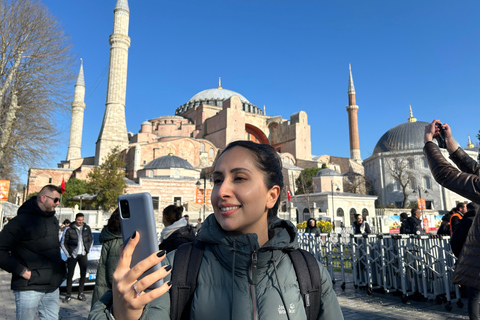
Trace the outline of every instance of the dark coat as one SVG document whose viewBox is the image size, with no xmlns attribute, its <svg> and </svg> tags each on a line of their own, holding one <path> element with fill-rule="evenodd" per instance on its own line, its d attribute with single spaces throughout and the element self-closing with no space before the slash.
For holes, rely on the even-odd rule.
<svg viewBox="0 0 480 320">
<path fill-rule="evenodd" d="M 93 306 L 98 299 L 106 292 L 112 288 L 113 278 L 113 274 L 117 266 L 120 256 L 120 248 L 123 242 L 121 233 L 113 233 L 109 231 L 107 227 L 104 227 L 100 235 L 99 239 L 102 244 L 102 248 L 99 263 L 97 268 L 96 279 L 91 305 Z"/>
<path fill-rule="evenodd" d="M 454 231 L 452 237 L 451 235 L 450 243 L 452 251 L 457 258 L 460 257 L 461 251 L 466 239 L 470 228 L 473 222 L 475 215 L 475 211 L 472 210 L 467 212 Z"/>
<path fill-rule="evenodd" d="M 195 235 L 191 226 L 192 225 L 188 225 L 178 229 L 160 243 L 159 250 L 165 250 L 167 253 L 177 249 L 181 244 L 187 243 L 195 241 Z"/>
<path fill-rule="evenodd" d="M 425 144 L 424 149 L 424 154 L 428 162 L 432 174 L 437 182 L 446 188 L 476 203 L 480 203 L 480 167 L 477 162 L 466 154 L 463 149 L 459 147 L 455 152 L 450 155 L 450 159 L 457 165 L 458 169 L 445 159 L 436 144 L 430 142 Z M 455 284 L 459 284 L 480 289 L 480 212 L 477 212 L 468 233 L 455 270 L 452 282 Z"/>
<path fill-rule="evenodd" d="M 65 264 L 61 257 L 59 239 L 59 224 L 54 211 L 49 212 L 41 211 L 34 196 L 23 204 L 18 210 L 17 216 L 12 219 L 4 228 L 0 233 L 0 267 L 6 271 L 12 273 L 11 289 L 22 291 L 28 290 L 39 291 L 46 291 L 50 292 L 56 290 L 60 285 L 64 279 L 66 269 Z M 20 275 L 27 269 L 31 271 L 31 277 L 29 281 L 25 279 Z"/>
<path fill-rule="evenodd" d="M 305 230 L 305 233 L 313 233 L 318 234 L 316 233 L 321 233 L 321 232 L 320 228 L 316 225 L 316 220 L 313 218 L 309 218 L 307 222 L 307 226 Z M 309 222 L 313 220 L 315 222 L 314 227 L 311 227 Z"/>
<path fill-rule="evenodd" d="M 74 221 L 67 228 L 64 232 L 62 239 L 62 248 L 68 258 L 72 257 L 73 252 L 77 249 L 78 243 L 78 237 L 77 228 Z M 82 235 L 84 247 L 86 254 L 89 252 L 93 243 L 93 237 L 91 232 L 91 228 L 85 223 L 83 223 L 82 228 Z"/>
</svg>

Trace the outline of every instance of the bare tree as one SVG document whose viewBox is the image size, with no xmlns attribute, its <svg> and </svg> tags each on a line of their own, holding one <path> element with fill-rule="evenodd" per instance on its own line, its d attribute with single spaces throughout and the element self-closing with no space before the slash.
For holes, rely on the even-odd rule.
<svg viewBox="0 0 480 320">
<path fill-rule="evenodd" d="M 392 159 L 388 159 L 386 162 L 390 171 L 392 177 L 400 186 L 402 192 L 403 198 L 403 208 L 407 208 L 407 201 L 409 193 L 407 192 L 407 188 L 409 184 L 411 184 L 414 179 L 414 174 L 411 168 L 411 163 L 412 159 L 403 156 L 399 156 L 396 152 L 392 152 L 393 156 Z"/>
<path fill-rule="evenodd" d="M 349 170 L 346 175 L 344 181 L 344 191 L 346 192 L 358 194 L 367 194 L 372 188 L 372 184 L 370 179 L 364 175 L 355 172 L 351 170 Z"/>
<path fill-rule="evenodd" d="M 47 8 L 37 0 L 0 0 L 0 176 L 8 178 L 15 170 L 30 166 L 43 164 L 52 157 L 52 151 L 58 140 L 55 124 L 62 112 L 66 112 L 70 95 L 68 90 L 74 77 L 72 70 L 73 59 L 69 37 L 65 34 L 56 18 L 50 14 Z"/>
</svg>

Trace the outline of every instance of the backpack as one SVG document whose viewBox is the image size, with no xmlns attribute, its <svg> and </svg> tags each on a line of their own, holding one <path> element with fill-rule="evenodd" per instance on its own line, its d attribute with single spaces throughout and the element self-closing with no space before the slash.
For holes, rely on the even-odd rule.
<svg viewBox="0 0 480 320">
<path fill-rule="evenodd" d="M 174 266 L 171 279 L 172 285 L 170 292 L 170 320 L 186 320 L 190 319 L 190 306 L 192 302 L 196 286 L 197 279 L 205 248 L 205 243 L 196 240 L 194 243 L 183 244 L 177 249 L 174 260 Z M 320 273 L 317 261 L 310 252 L 300 249 L 292 251 L 289 251 L 288 254 L 293 264 L 298 281 L 300 290 L 308 320 L 318 319 L 321 311 L 321 304 L 320 304 L 322 289 Z"/>
</svg>

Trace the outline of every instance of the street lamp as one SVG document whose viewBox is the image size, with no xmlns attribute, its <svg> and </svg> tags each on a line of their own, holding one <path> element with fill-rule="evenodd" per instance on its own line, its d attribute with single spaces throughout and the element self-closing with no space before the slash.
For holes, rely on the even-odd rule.
<svg viewBox="0 0 480 320">
<path fill-rule="evenodd" d="M 334 198 L 334 189 L 333 184 L 334 186 L 333 180 L 332 178 L 331 183 L 332 200 L 332 225 L 333 227 L 335 217 L 335 213 Z M 337 184 L 337 186 L 336 191 L 339 192 L 340 190 L 340 189 Z"/>
<path fill-rule="evenodd" d="M 203 212 L 201 216 L 203 222 L 205 218 L 206 206 L 206 191 L 207 193 L 206 185 L 206 178 L 203 178 Z M 197 188 L 200 188 L 201 184 L 200 180 L 198 180 L 196 184 Z M 212 180 L 210 177 L 210 185 L 212 181 Z"/>
</svg>

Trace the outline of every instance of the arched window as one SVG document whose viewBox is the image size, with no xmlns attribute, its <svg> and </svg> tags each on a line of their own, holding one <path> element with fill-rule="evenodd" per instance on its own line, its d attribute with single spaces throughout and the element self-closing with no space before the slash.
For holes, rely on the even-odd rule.
<svg viewBox="0 0 480 320">
<path fill-rule="evenodd" d="M 344 210 L 342 208 L 338 208 L 337 211 L 337 217 L 343 217 L 344 215 Z"/>
<path fill-rule="evenodd" d="M 154 171 L 153 170 L 149 170 L 148 175 L 150 177 L 154 177 Z"/>
<path fill-rule="evenodd" d="M 174 176 L 175 178 L 179 178 L 180 177 L 180 173 L 179 170 L 174 170 Z"/>
<path fill-rule="evenodd" d="M 409 158 L 408 161 L 408 165 L 409 169 L 414 169 L 414 160 L 413 158 Z"/>
<path fill-rule="evenodd" d="M 213 158 L 214 156 L 214 152 L 213 148 L 210 148 L 209 151 L 209 158 Z"/>
<path fill-rule="evenodd" d="M 201 153 L 205 152 L 205 145 L 206 144 L 202 143 L 200 145 L 200 152 L 203 152 Z"/>
<path fill-rule="evenodd" d="M 368 209 L 364 208 L 362 210 L 362 216 L 365 217 L 369 215 L 369 213 Z"/>
</svg>

